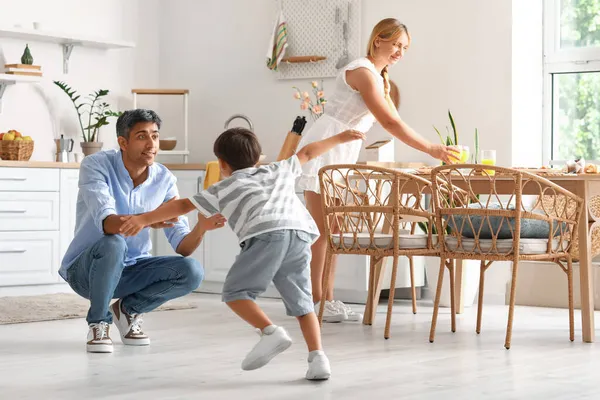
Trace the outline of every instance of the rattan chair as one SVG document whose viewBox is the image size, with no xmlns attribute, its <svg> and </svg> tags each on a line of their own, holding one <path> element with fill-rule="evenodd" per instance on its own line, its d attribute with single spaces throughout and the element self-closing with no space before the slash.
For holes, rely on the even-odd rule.
<svg viewBox="0 0 600 400">
<path fill-rule="evenodd" d="M 424 209 L 422 200 L 424 193 L 431 193 L 431 184 L 428 180 L 409 174 L 389 169 L 372 166 L 350 164 L 325 166 L 320 170 L 319 175 L 326 234 L 328 238 L 326 260 L 323 277 L 323 293 L 327 293 L 330 284 L 332 259 L 335 254 L 353 254 L 370 256 L 370 264 L 368 293 L 370 299 L 378 286 L 374 275 L 380 276 L 375 266 L 385 257 L 393 257 L 393 265 L 384 338 L 389 338 L 397 270 L 399 256 L 436 255 L 438 251 L 431 233 L 418 235 L 412 234 L 416 222 L 426 222 L 432 227 L 434 216 L 432 212 Z M 413 312 L 417 311 L 414 296 L 414 274 L 411 261 L 411 284 L 413 291 Z M 321 323 L 325 302 L 321 302 L 318 318 Z"/>
<path fill-rule="evenodd" d="M 437 217 L 438 230 L 441 234 L 440 257 L 441 261 L 429 341 L 433 342 L 438 314 L 444 267 L 448 260 L 465 259 L 480 260 L 480 278 L 476 332 L 480 334 L 481 326 L 485 273 L 494 261 L 512 261 L 512 273 L 509 310 L 506 334 L 505 347 L 510 349 L 519 261 L 544 261 L 556 263 L 567 275 L 569 311 L 569 338 L 574 341 L 572 257 L 570 250 L 582 207 L 582 199 L 546 179 L 529 173 L 507 168 L 477 165 L 452 165 L 436 167 L 432 170 L 433 198 L 433 208 Z M 523 195 L 534 195 L 535 205 L 526 205 L 523 201 Z M 526 228 L 536 232 L 536 238 L 524 238 Z M 462 193 L 455 195 L 456 188 L 463 188 L 467 193 L 467 197 Z"/>
</svg>

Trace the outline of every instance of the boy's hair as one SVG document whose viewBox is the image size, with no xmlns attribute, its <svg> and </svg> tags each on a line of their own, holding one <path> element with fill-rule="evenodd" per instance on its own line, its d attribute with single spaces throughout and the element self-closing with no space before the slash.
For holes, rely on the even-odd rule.
<svg viewBox="0 0 600 400">
<path fill-rule="evenodd" d="M 220 159 L 228 164 L 234 171 L 255 166 L 259 161 L 262 150 L 257 138 L 253 132 L 245 128 L 238 127 L 231 128 L 222 133 L 216 140 L 214 144 L 214 154 Z"/>
</svg>

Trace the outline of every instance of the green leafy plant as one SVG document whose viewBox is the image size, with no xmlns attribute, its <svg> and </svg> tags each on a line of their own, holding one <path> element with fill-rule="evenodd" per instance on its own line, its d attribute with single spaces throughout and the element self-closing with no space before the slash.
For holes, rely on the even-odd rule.
<svg viewBox="0 0 600 400">
<path fill-rule="evenodd" d="M 452 130 L 452 135 L 447 125 L 446 128 L 447 134 L 445 140 L 437 127 L 433 126 L 434 129 L 438 135 L 442 144 L 449 146 L 459 145 L 459 139 L 458 132 L 454 118 L 450 110 L 448 110 L 448 115 L 450 122 Z M 479 137 L 478 130 L 476 127 L 474 138 L 474 151 L 470 157 L 473 164 L 479 164 Z M 423 232 L 428 233 L 429 231 L 429 222 L 419 222 L 418 225 Z M 431 234 L 437 234 L 437 228 L 434 224 L 431 228 Z M 451 233 L 449 227 L 447 227 L 447 233 Z"/>
<path fill-rule="evenodd" d="M 60 81 L 53 82 L 66 93 L 72 102 L 78 115 L 78 119 L 84 143 L 85 142 L 94 142 L 98 141 L 99 131 L 101 127 L 109 124 L 108 117 L 118 117 L 123 113 L 113 111 L 108 108 L 111 106 L 102 99 L 109 94 L 109 90 L 103 89 L 98 90 L 87 96 L 80 102 L 81 95 L 77 94 L 77 91 L 73 89 L 64 82 Z M 84 128 L 84 122 L 86 125 Z"/>
</svg>

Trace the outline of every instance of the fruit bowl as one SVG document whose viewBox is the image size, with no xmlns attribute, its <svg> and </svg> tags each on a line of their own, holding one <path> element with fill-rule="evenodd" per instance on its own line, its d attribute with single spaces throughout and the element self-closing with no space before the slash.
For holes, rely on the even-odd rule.
<svg viewBox="0 0 600 400">
<path fill-rule="evenodd" d="M 4 160 L 17 161 L 27 161 L 30 159 L 34 149 L 34 141 L 10 141 L 2 140 L 0 143 L 0 159 Z"/>
<path fill-rule="evenodd" d="M 30 136 L 24 136 L 19 132 L 15 130 L 11 130 L 5 133 L 0 133 L 0 159 L 14 161 L 28 161 L 32 155 L 34 147 L 34 143 Z"/>
<path fill-rule="evenodd" d="M 159 149 L 164 151 L 168 151 L 172 150 L 176 147 L 177 141 L 175 138 L 165 138 L 159 140 Z"/>
</svg>

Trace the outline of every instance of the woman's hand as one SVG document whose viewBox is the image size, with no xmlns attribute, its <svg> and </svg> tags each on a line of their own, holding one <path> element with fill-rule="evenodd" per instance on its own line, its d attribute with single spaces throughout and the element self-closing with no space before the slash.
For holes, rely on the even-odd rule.
<svg viewBox="0 0 600 400">
<path fill-rule="evenodd" d="M 448 146 L 440 144 L 431 144 L 430 148 L 428 153 L 433 157 L 442 161 L 448 164 L 452 164 L 457 162 L 460 158 L 460 150 L 455 146 Z"/>
</svg>

